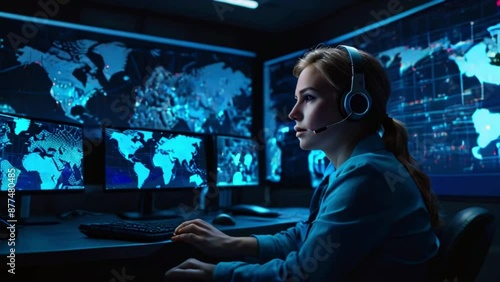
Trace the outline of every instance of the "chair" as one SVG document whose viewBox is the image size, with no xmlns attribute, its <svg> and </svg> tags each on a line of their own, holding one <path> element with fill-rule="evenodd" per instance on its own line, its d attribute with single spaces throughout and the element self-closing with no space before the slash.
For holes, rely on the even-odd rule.
<svg viewBox="0 0 500 282">
<path fill-rule="evenodd" d="M 440 240 L 440 248 L 437 255 L 431 262 L 431 281 L 436 282 L 473 282 L 476 278 L 487 255 L 495 233 L 495 216 L 485 209 L 477 207 L 469 207 L 459 212 L 443 227 L 437 233 Z"/>
</svg>

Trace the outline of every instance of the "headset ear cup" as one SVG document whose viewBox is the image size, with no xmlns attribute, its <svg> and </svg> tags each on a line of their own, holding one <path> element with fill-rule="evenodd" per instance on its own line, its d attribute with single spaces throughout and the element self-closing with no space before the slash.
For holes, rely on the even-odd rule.
<svg viewBox="0 0 500 282">
<path fill-rule="evenodd" d="M 342 99 L 341 107 L 341 111 L 345 114 L 344 118 L 345 117 L 349 116 L 350 119 L 355 120 L 359 120 L 365 117 L 368 113 L 371 108 L 372 103 L 370 95 L 365 91 L 363 92 L 349 92 L 344 95 Z"/>
<path fill-rule="evenodd" d="M 350 92 L 347 92 L 342 95 L 340 100 L 339 103 L 339 111 L 341 115 L 342 118 L 347 118 L 349 115 L 350 114 L 349 107 L 346 107 L 347 103 L 347 96 L 348 96 Z"/>
<path fill-rule="evenodd" d="M 339 45 L 338 48 L 342 48 L 346 50 L 351 62 L 352 69 L 352 73 L 350 90 L 343 94 L 339 104 L 340 112 L 344 118 L 348 117 L 353 120 L 359 120 L 366 116 L 370 110 L 372 105 L 371 97 L 365 87 L 365 80 L 363 70 L 363 61 L 361 56 L 357 49 L 351 46 Z"/>
</svg>

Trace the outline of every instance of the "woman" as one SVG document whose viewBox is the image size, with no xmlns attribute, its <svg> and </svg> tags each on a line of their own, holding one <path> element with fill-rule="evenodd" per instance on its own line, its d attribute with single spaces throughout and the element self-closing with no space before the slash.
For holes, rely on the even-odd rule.
<svg viewBox="0 0 500 282">
<path fill-rule="evenodd" d="M 256 235 L 249 237 L 229 237 L 202 220 L 186 221 L 178 227 L 172 240 L 191 243 L 210 255 L 221 256 L 226 252 L 231 255 L 258 258 L 259 264 L 241 262 L 222 262 L 215 265 L 191 259 L 166 272 L 166 279 L 196 279 L 203 281 L 426 281 L 428 262 L 437 253 L 439 242 L 432 229 L 440 224 L 436 198 L 431 191 L 429 179 L 418 167 L 408 151 L 406 130 L 402 124 L 388 116 L 386 107 L 390 94 L 390 82 L 381 64 L 371 55 L 347 46 L 336 48 L 320 47 L 307 53 L 294 67 L 294 75 L 298 77 L 295 95 L 296 103 L 288 116 L 296 122 L 295 131 L 303 150 L 323 150 L 330 162 L 324 177 L 311 200 L 311 213 L 308 221 L 299 223 L 294 227 L 275 235 Z"/>
</svg>

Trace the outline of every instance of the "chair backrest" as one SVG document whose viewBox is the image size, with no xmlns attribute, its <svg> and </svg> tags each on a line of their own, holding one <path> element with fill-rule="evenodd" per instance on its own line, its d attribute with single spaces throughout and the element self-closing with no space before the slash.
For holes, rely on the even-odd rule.
<svg viewBox="0 0 500 282">
<path fill-rule="evenodd" d="M 447 282 L 473 282 L 476 278 L 487 255 L 495 233 L 495 216 L 485 209 L 478 207 L 469 207 L 457 213 L 440 231 L 438 235 L 440 242 L 440 248 L 438 254 L 432 262 L 431 270 L 432 276 L 432 281 Z"/>
</svg>

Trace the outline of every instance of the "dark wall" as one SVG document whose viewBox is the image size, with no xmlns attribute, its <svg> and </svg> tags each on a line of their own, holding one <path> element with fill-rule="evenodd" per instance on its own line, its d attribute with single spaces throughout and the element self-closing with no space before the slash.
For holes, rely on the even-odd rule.
<svg viewBox="0 0 500 282">
<path fill-rule="evenodd" d="M 268 48 L 261 55 L 264 60 L 272 59 L 283 55 L 310 48 L 322 42 L 325 42 L 337 37 L 371 25 L 379 23 L 389 17 L 403 14 L 418 6 L 431 1 L 425 0 L 368 0 L 364 1 L 359 1 L 358 4 L 348 6 L 346 9 L 332 13 L 329 17 L 318 19 L 318 22 L 295 29 L 277 34 L 273 37 L 276 44 L 268 44 Z M 285 42 L 283 38 L 287 39 Z"/>
<path fill-rule="evenodd" d="M 266 60 L 311 47 L 317 44 L 380 21 L 390 16 L 400 14 L 429 1 L 423 0 L 365 0 L 349 6 L 345 9 L 331 14 L 325 18 L 318 18 L 316 23 L 303 26 L 289 31 L 274 33 L 250 30 L 239 27 L 226 26 L 223 22 L 217 23 L 191 20 L 183 17 L 173 16 L 166 17 L 155 13 L 139 10 L 123 8 L 74 0 L 51 0 L 39 1 L 20 0 L 3 2 L 1 10 L 31 16 L 37 15 L 41 12 L 48 11 L 48 18 L 63 21 L 85 24 L 107 28 L 153 35 L 177 39 L 224 46 L 256 52 L 262 60 Z"/>
<path fill-rule="evenodd" d="M 134 9 L 121 8 L 75 0 L 43 0 L 37 1 L 20 0 L 16 1 L 7 1 L 1 4 L 0 10 L 7 12 L 61 21 L 88 25 L 125 31 L 134 32 L 177 39 L 236 48 L 256 52 L 260 45 L 256 38 L 265 39 L 266 34 L 240 28 L 227 27 L 220 23 L 215 23 L 189 20 L 185 18 L 172 16 L 166 17 L 150 12 Z"/>
</svg>

